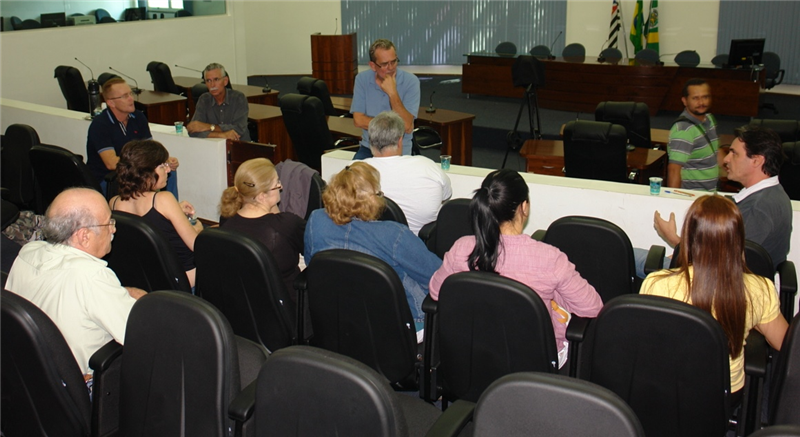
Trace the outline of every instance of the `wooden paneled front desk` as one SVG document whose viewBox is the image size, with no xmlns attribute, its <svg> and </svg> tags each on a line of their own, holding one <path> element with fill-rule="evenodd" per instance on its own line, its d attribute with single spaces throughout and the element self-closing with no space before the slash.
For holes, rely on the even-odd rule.
<svg viewBox="0 0 800 437">
<path fill-rule="evenodd" d="M 136 108 L 144 113 L 150 123 L 154 123 L 168 125 L 172 126 L 177 121 L 185 121 L 186 117 L 187 103 L 187 98 L 170 93 L 147 90 L 143 90 L 140 94 L 134 96 Z"/>
<path fill-rule="evenodd" d="M 645 102 L 653 116 L 660 110 L 680 111 L 684 108 L 681 99 L 683 86 L 688 79 L 695 77 L 706 79 L 712 88 L 712 112 L 716 115 L 757 116 L 760 94 L 765 72 L 754 72 L 750 70 L 716 68 L 712 65 L 701 65 L 697 67 L 681 67 L 675 64 L 645 66 L 623 59 L 618 63 L 598 62 L 595 56 L 583 58 L 558 58 L 554 60 L 542 60 L 545 70 L 544 86 L 537 91 L 539 106 L 543 108 L 593 113 L 598 103 L 605 101 L 626 101 Z M 514 88 L 511 72 L 516 57 L 484 53 L 467 54 L 467 63 L 462 65 L 462 93 L 522 98 L 523 88 Z"/>
<path fill-rule="evenodd" d="M 538 174 L 557 176 L 564 176 L 564 145 L 562 140 L 527 140 L 519 151 L 520 155 L 526 159 L 526 171 Z M 627 157 L 628 172 L 638 170 L 636 182 L 640 184 L 649 184 L 649 178 L 654 176 L 666 178 L 667 155 L 664 151 L 637 147 L 632 151 L 628 152 Z"/>
</svg>

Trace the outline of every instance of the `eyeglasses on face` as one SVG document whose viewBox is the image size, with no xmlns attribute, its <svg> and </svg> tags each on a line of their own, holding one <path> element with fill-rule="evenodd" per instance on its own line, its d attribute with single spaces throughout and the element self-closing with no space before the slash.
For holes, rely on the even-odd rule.
<svg viewBox="0 0 800 437">
<path fill-rule="evenodd" d="M 216 78 L 207 78 L 203 81 L 208 84 L 213 83 L 218 83 L 224 79 L 224 77 L 220 77 Z"/>
<path fill-rule="evenodd" d="M 133 92 L 129 92 L 119 96 L 106 99 L 107 100 L 112 100 L 121 99 L 125 98 L 125 99 L 129 98 L 133 98 L 134 94 Z"/>
<path fill-rule="evenodd" d="M 108 224 L 99 224 L 86 226 L 86 228 L 97 227 L 104 227 L 108 226 L 115 227 L 116 223 L 116 220 L 112 218 L 111 218 Z"/>
<path fill-rule="evenodd" d="M 394 67 L 398 65 L 399 64 L 399 60 L 400 59 L 396 58 L 393 60 L 383 63 L 372 62 L 380 69 L 385 69 L 389 67 Z"/>
</svg>

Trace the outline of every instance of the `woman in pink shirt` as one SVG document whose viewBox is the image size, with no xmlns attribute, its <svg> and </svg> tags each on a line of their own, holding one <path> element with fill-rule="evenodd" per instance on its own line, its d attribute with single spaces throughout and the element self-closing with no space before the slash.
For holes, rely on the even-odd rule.
<svg viewBox="0 0 800 437">
<path fill-rule="evenodd" d="M 566 362 L 568 344 L 565 337 L 566 328 L 571 314 L 586 317 L 595 317 L 603 306 L 600 297 L 592 286 L 578 274 L 574 266 L 559 249 L 533 239 L 522 233 L 530 212 L 528 185 L 516 171 L 502 169 L 489 174 L 475 193 L 470 204 L 470 217 L 474 234 L 460 238 L 445 255 L 442 266 L 431 278 L 429 292 L 433 299 L 437 301 L 441 285 L 448 276 L 454 273 L 471 270 L 493 272 L 520 282 L 528 286 L 538 294 L 549 308 L 559 352 L 559 368 Z"/>
</svg>

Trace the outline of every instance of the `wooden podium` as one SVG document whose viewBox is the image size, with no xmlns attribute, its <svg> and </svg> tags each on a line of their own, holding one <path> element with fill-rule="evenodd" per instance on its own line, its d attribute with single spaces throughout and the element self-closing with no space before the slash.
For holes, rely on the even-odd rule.
<svg viewBox="0 0 800 437">
<path fill-rule="evenodd" d="M 344 35 L 311 35 L 312 67 L 312 73 L 313 77 L 323 80 L 327 85 L 331 94 L 353 94 L 354 79 L 357 73 L 357 50 L 356 45 L 357 33 Z"/>
</svg>

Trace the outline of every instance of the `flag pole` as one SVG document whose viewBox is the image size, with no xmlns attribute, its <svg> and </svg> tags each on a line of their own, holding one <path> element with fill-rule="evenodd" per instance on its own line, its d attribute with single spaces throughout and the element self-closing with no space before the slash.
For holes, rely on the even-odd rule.
<svg viewBox="0 0 800 437">
<path fill-rule="evenodd" d="M 627 35 L 629 34 L 625 32 L 625 25 L 624 27 L 625 20 L 623 15 L 622 0 L 617 0 L 619 5 L 619 11 L 622 31 L 622 35 Z M 626 59 L 630 59 L 629 57 L 628 46 L 627 41 L 628 43 L 628 38 L 623 38 L 625 47 L 625 55 Z"/>
</svg>

